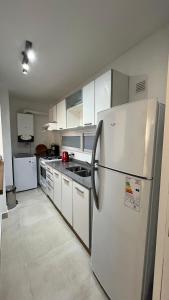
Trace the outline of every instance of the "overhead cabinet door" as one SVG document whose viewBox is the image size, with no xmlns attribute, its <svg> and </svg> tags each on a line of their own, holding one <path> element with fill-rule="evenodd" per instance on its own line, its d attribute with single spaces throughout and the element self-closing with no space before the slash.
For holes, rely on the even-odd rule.
<svg viewBox="0 0 169 300">
<path fill-rule="evenodd" d="M 84 87 L 83 88 L 83 125 L 85 126 L 90 125 L 94 125 L 95 123 L 95 117 L 94 106 L 95 108 L 94 99 L 94 80 Z"/>
<path fill-rule="evenodd" d="M 111 107 L 111 103 L 112 85 L 112 70 L 111 70 L 98 77 L 95 81 L 95 122 L 97 125 L 97 113 L 101 111 L 105 110 Z"/>
<path fill-rule="evenodd" d="M 66 127 L 66 101 L 65 99 L 63 100 L 57 104 L 57 128 L 60 129 L 65 129 Z"/>
</svg>

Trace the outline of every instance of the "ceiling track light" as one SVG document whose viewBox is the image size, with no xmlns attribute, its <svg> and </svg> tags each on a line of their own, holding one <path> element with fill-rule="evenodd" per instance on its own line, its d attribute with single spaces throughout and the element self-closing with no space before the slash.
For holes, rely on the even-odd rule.
<svg viewBox="0 0 169 300">
<path fill-rule="evenodd" d="M 35 53 L 33 49 L 33 45 L 32 42 L 31 42 L 27 40 L 25 44 L 25 51 L 27 54 L 27 56 L 30 62 L 34 62 L 36 58 Z"/>
<path fill-rule="evenodd" d="M 27 74 L 29 70 L 30 66 L 29 68 L 29 62 L 26 52 L 23 51 L 22 53 L 23 57 L 22 64 L 22 70 L 24 74 Z"/>
<path fill-rule="evenodd" d="M 34 61 L 36 57 L 35 54 L 35 53 L 32 47 L 32 42 L 31 42 L 27 40 L 26 39 L 25 45 L 25 49 L 26 50 L 22 51 L 23 60 L 22 58 L 22 70 L 23 74 L 27 75 L 30 68 L 29 63 Z"/>
</svg>

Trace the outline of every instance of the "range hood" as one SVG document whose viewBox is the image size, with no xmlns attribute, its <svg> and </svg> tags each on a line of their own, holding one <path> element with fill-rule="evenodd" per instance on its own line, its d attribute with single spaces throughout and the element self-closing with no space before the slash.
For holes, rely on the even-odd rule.
<svg viewBox="0 0 169 300">
<path fill-rule="evenodd" d="M 42 127 L 43 131 L 48 131 L 57 130 L 57 122 L 51 122 L 44 124 Z"/>
</svg>

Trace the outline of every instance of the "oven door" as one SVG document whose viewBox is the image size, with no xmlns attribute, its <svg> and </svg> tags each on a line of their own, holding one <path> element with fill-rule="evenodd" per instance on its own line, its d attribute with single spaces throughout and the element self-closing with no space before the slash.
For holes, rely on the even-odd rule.
<svg viewBox="0 0 169 300">
<path fill-rule="evenodd" d="M 46 174 L 46 164 L 42 162 L 40 162 L 40 183 L 42 190 L 46 193 L 47 193 L 47 189 Z"/>
</svg>

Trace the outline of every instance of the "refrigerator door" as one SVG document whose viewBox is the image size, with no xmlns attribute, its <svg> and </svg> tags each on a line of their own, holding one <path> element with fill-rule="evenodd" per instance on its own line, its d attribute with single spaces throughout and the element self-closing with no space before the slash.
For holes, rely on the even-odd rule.
<svg viewBox="0 0 169 300">
<path fill-rule="evenodd" d="M 94 204 L 93 217 L 92 242 L 92 269 L 105 291 L 111 299 L 120 300 L 141 300 L 142 288 L 144 269 L 144 260 L 146 244 L 149 207 L 151 184 L 152 180 L 141 179 L 104 168 L 99 167 L 96 177 L 96 183 L 99 188 L 99 210 Z"/>
<path fill-rule="evenodd" d="M 153 165 L 154 145 L 156 133 L 156 122 L 158 111 L 158 102 L 154 100 L 140 100 L 140 101 L 128 103 L 123 105 L 117 106 L 109 110 L 98 113 L 98 121 L 103 120 L 102 130 L 100 138 L 100 143 L 98 146 L 99 150 L 96 157 L 99 161 L 99 165 L 112 169 L 139 176 L 152 179 Z"/>
</svg>

